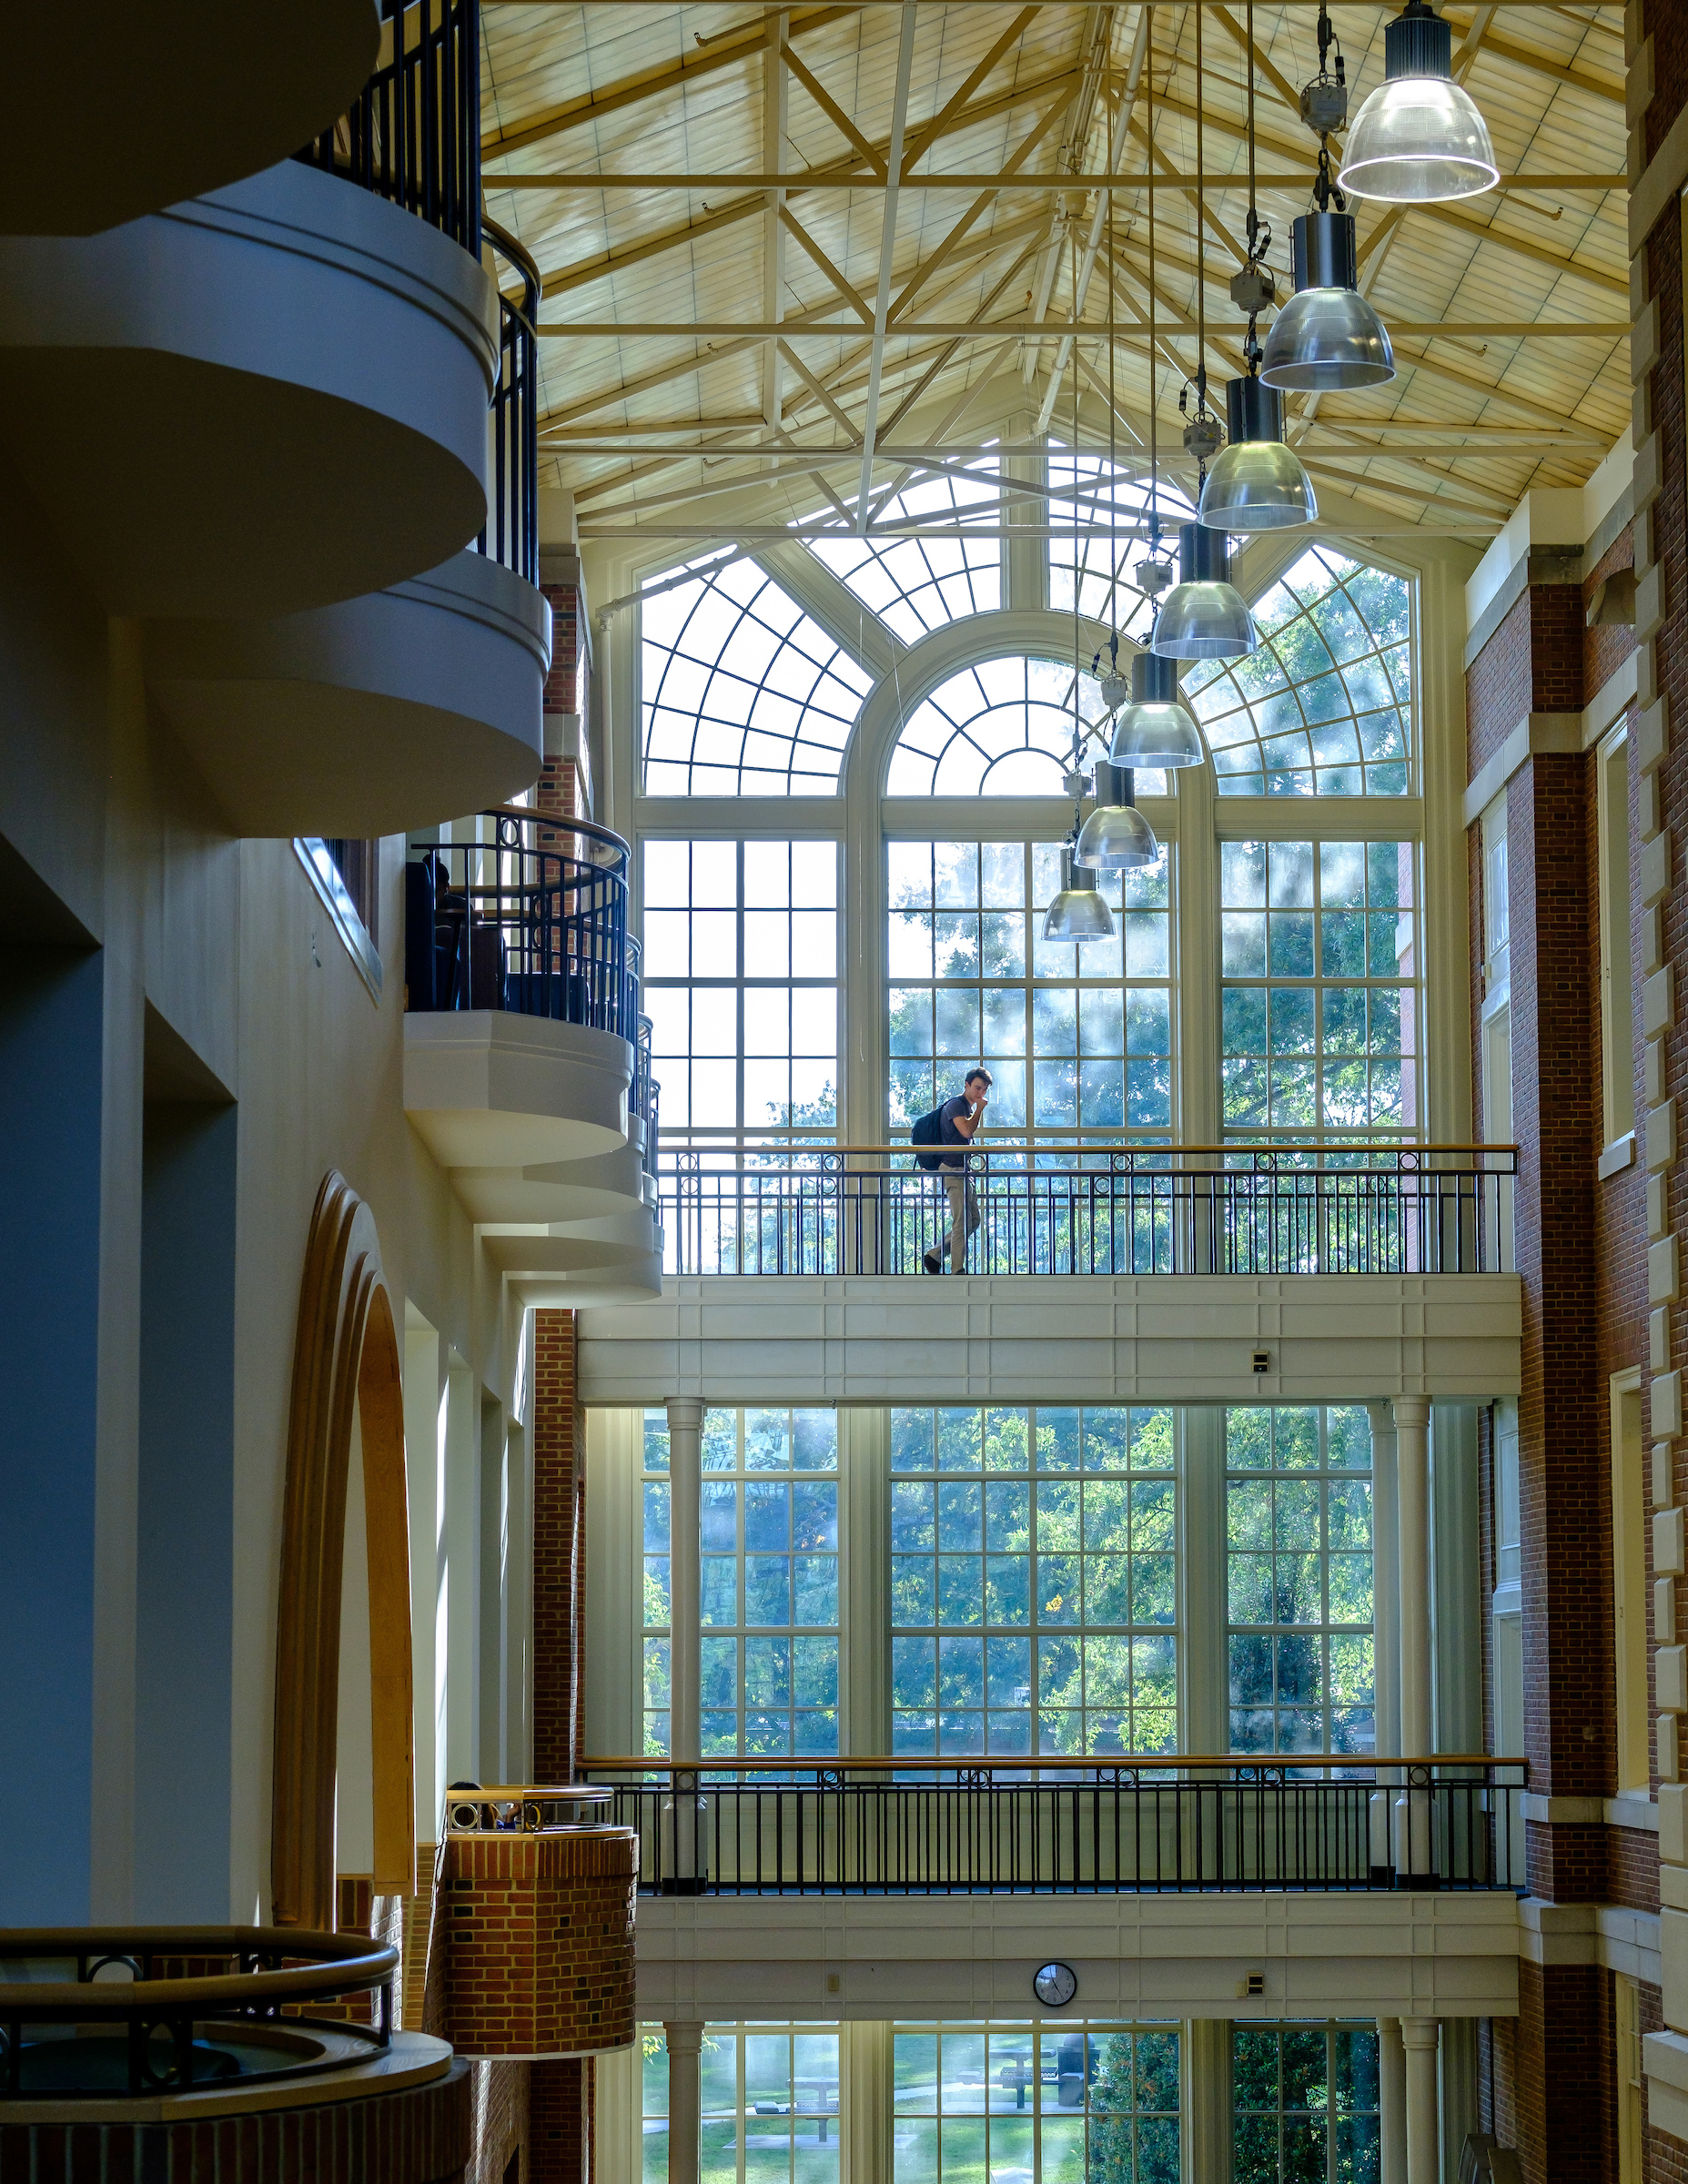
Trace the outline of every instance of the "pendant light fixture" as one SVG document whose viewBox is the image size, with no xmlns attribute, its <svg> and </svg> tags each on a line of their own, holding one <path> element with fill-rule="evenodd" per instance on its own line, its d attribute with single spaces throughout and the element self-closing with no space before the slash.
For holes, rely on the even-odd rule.
<svg viewBox="0 0 1688 2184">
<path fill-rule="evenodd" d="M 1150 646 L 1155 655 L 1176 660 L 1244 656 L 1257 648 L 1258 633 L 1247 603 L 1229 581 L 1228 541 L 1225 533 L 1191 521 L 1179 527 L 1179 581 L 1162 603 Z"/>
<path fill-rule="evenodd" d="M 1385 28 L 1385 81 L 1366 98 L 1355 120 L 1339 177 L 1342 188 L 1359 196 L 1394 203 L 1424 203 L 1454 200 L 1480 194 L 1492 188 L 1500 177 L 1483 116 L 1465 90 L 1451 80 L 1451 30 L 1424 0 L 1409 0 L 1400 15 Z"/>
<path fill-rule="evenodd" d="M 1076 856 L 1076 836 L 1064 843 L 1061 852 L 1062 886 L 1046 911 L 1042 932 L 1043 940 L 1082 944 L 1113 938 L 1114 928 L 1110 909 L 1095 886 L 1095 872 L 1078 864 Z"/>
<path fill-rule="evenodd" d="M 1147 652 L 1139 653 L 1132 663 L 1132 703 L 1117 717 L 1109 756 L 1114 767 L 1174 769 L 1204 763 L 1207 753 L 1198 722 L 1179 696 L 1177 662 L 1173 658 Z"/>
<path fill-rule="evenodd" d="M 1397 375 L 1390 336 L 1369 301 L 1358 292 L 1356 222 L 1346 210 L 1329 210 L 1321 204 L 1320 210 L 1297 218 L 1292 225 L 1292 249 L 1296 292 L 1277 317 L 1265 344 L 1260 378 L 1271 389 L 1314 392 L 1340 391 L 1384 384 Z"/>
<path fill-rule="evenodd" d="M 1308 524 L 1318 518 L 1317 499 L 1310 480 L 1298 456 L 1285 444 L 1282 396 L 1259 378 L 1261 353 L 1257 332 L 1258 311 L 1272 299 L 1269 274 L 1260 287 L 1245 290 L 1238 299 L 1250 312 L 1244 349 L 1248 375 L 1227 384 L 1228 443 L 1204 480 L 1198 511 L 1199 521 L 1229 533 L 1244 534 Z M 1269 242 L 1269 228 L 1262 240 L 1254 198 L 1255 106 L 1253 67 L 1249 67 L 1248 86 L 1247 130 L 1249 177 L 1248 265 L 1233 280 L 1234 298 Z M 1252 51 L 1252 4 L 1249 0 L 1247 37 Z"/>
<path fill-rule="evenodd" d="M 1079 831 L 1074 852 L 1075 867 L 1110 870 L 1150 865 L 1159 857 L 1159 844 L 1147 822 L 1135 807 L 1132 772 L 1103 759 L 1095 767 L 1096 805 Z"/>
</svg>

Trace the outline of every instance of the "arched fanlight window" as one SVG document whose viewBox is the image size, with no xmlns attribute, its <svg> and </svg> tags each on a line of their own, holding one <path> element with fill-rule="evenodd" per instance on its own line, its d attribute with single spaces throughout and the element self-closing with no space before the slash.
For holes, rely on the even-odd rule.
<svg viewBox="0 0 1688 2184">
<path fill-rule="evenodd" d="M 892 753 L 885 791 L 892 796 L 1059 796 L 1072 756 L 1074 667 L 1066 663 L 1014 654 L 986 659 L 948 677 L 906 720 Z M 1107 716 L 1094 679 L 1080 676 L 1080 716 L 1100 731 Z M 1161 791 L 1165 776 L 1147 773 L 1138 776 L 1138 790 Z"/>
<path fill-rule="evenodd" d="M 997 610 L 1002 603 L 1001 542 L 996 537 L 945 536 L 864 539 L 841 534 L 838 539 L 809 539 L 809 550 L 894 635 L 908 644 L 958 618 Z M 946 519 L 984 502 L 995 525 L 997 464 L 995 456 L 969 460 L 966 478 L 943 475 L 925 480 L 894 497 L 874 511 L 874 522 Z"/>
<path fill-rule="evenodd" d="M 844 751 L 873 677 L 753 561 L 744 559 L 717 565 L 641 603 L 644 790 L 650 795 L 829 796 L 838 794 Z"/>
<path fill-rule="evenodd" d="M 1262 643 L 1246 658 L 1196 662 L 1184 680 L 1183 694 L 1201 723 L 1213 754 L 1220 794 L 1407 794 L 1410 786 L 1412 595 L 1407 579 L 1357 561 L 1325 545 L 1310 546 L 1253 608 Z"/>
</svg>

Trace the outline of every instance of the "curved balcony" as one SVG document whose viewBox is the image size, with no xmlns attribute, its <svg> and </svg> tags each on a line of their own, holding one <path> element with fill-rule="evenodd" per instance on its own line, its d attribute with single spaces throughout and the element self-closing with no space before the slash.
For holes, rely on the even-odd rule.
<svg viewBox="0 0 1688 2184">
<path fill-rule="evenodd" d="M 231 9 L 225 0 L 179 0 L 167 9 L 130 10 L 91 35 L 81 19 L 55 8 L 15 10 L 7 25 L 7 65 L 14 93 L 0 151 L 0 232 L 19 235 L 87 235 L 240 179 L 280 159 L 345 111 L 378 61 L 380 31 L 372 0 L 290 0 L 285 19 L 263 9 Z M 65 121 L 72 114 L 77 120 L 76 157 L 66 158 Z"/>
<path fill-rule="evenodd" d="M 479 805 L 501 803 L 531 784 L 541 766 L 542 696 L 551 648 L 551 610 L 537 588 L 489 554 L 470 551 L 386 591 L 332 606 L 270 619 L 150 623 L 145 636 L 147 682 L 238 834 L 368 838 L 416 829 Z"/>
<path fill-rule="evenodd" d="M 64 2167 L 70 2145 L 90 2149 L 102 2174 L 184 2176 L 201 2169 L 214 2126 L 220 2184 L 258 2184 L 298 2173 L 299 2147 L 322 2147 L 321 2183 L 420 2184 L 460 2175 L 471 2147 L 470 2070 L 440 2038 L 393 2030 L 392 1981 L 399 1951 L 361 1938 L 292 1928 L 153 1926 L 0 1931 L 0 2168 L 25 2177 Z M 327 2149 L 359 2149 L 350 2169 Z"/>
<path fill-rule="evenodd" d="M 525 1302 L 576 1305 L 633 1301 L 660 1292 L 662 1246 L 650 1161 L 656 1141 L 657 1088 L 650 1071 L 650 1024 L 639 1013 L 638 945 L 626 935 L 628 845 L 607 829 L 521 807 L 482 813 L 476 841 L 442 844 L 415 854 L 406 871 L 406 1108 L 415 1127 L 453 1178 L 490 1259 Z"/>
<path fill-rule="evenodd" d="M 291 159 L 248 180 L 86 239 L 0 239 L 0 438 L 65 546 L 108 611 L 159 617 L 286 614 L 378 591 L 438 567 L 480 532 L 487 521 L 487 414 L 499 376 L 498 296 L 476 253 L 398 204 Z"/>
</svg>

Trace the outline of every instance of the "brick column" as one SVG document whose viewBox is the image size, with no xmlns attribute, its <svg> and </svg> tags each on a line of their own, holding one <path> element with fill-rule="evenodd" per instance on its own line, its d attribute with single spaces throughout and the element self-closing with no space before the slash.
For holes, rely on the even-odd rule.
<svg viewBox="0 0 1688 2184">
<path fill-rule="evenodd" d="M 581 1751 L 581 1670 L 584 1591 L 581 1552 L 584 1531 L 584 1433 L 576 1389 L 577 1323 L 572 1311 L 541 1309 L 535 1313 L 532 1421 L 533 1771 L 536 1783 L 551 1784 L 571 1780 Z M 592 2067 L 590 2060 L 569 2059 L 532 2063 L 530 2081 L 529 2184 L 587 2184 L 591 2167 Z"/>
</svg>

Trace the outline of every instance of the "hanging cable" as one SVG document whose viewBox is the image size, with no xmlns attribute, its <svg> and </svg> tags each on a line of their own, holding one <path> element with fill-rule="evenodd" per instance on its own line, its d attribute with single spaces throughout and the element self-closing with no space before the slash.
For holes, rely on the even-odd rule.
<svg viewBox="0 0 1688 2184">
<path fill-rule="evenodd" d="M 1246 130 L 1248 201 L 1245 232 L 1247 263 L 1231 278 L 1230 293 L 1234 303 L 1248 316 L 1244 346 L 1245 362 L 1250 377 L 1258 372 L 1261 352 L 1257 326 L 1259 312 L 1275 305 L 1275 278 L 1264 261 L 1272 241 L 1270 224 L 1261 218 L 1257 203 L 1256 69 L 1253 22 L 1255 0 L 1247 0 L 1245 32 L 1247 46 L 1247 109 Z"/>
<path fill-rule="evenodd" d="M 1318 31 L 1319 68 L 1317 76 L 1303 86 L 1299 97 L 1299 112 L 1304 124 L 1319 137 L 1319 150 L 1314 196 L 1318 211 L 1346 210 L 1347 199 L 1331 173 L 1329 136 L 1346 126 L 1348 102 L 1345 61 L 1324 0 L 1320 0 Z M 1332 46 L 1336 46 L 1334 73 L 1329 65 Z"/>
<path fill-rule="evenodd" d="M 1197 369 L 1179 394 L 1179 411 L 1188 419 L 1183 434 L 1184 450 L 1198 462 L 1198 484 L 1205 482 L 1207 464 L 1218 450 L 1223 436 L 1217 419 L 1208 410 L 1206 359 L 1205 305 L 1205 275 L 1202 258 L 1202 217 L 1199 183 L 1204 168 L 1205 125 L 1205 77 L 1203 50 L 1203 5 L 1197 0 L 1192 9 L 1195 18 L 1196 76 L 1196 167 L 1198 175 L 1196 246 Z M 1195 394 L 1194 412 L 1189 410 L 1189 396 Z"/>
</svg>

